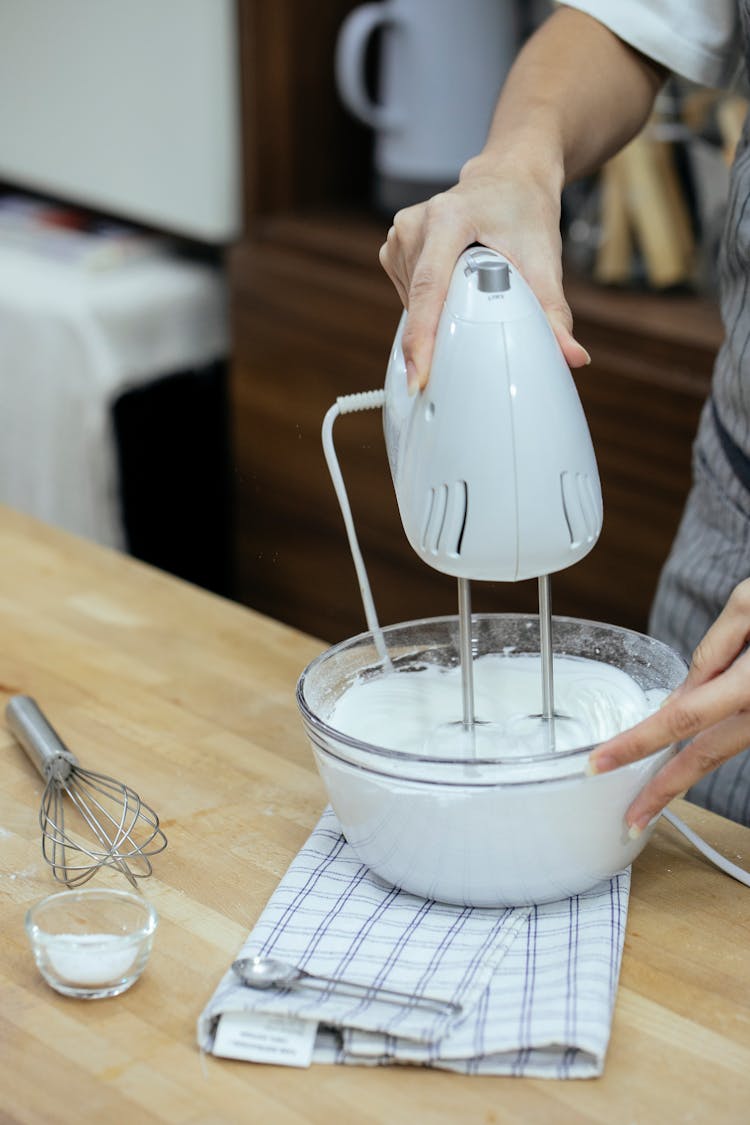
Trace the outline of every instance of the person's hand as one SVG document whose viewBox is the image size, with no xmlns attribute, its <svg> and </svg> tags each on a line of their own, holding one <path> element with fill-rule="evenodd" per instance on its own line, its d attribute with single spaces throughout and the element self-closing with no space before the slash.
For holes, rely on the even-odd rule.
<svg viewBox="0 0 750 1125">
<path fill-rule="evenodd" d="M 665 765 L 644 789 L 629 808 L 626 818 L 632 836 L 636 837 L 667 804 L 716 767 L 750 745 L 750 650 L 746 650 L 750 637 L 750 578 L 736 587 L 721 614 L 695 651 L 686 680 L 665 702 L 659 711 L 627 731 L 602 744 L 591 753 L 589 760 L 590 771 L 598 774 L 640 759 L 674 742 L 693 740 Z"/>
<path fill-rule="evenodd" d="M 560 185 L 550 173 L 548 179 L 517 171 L 518 161 L 509 161 L 498 168 L 481 156 L 467 163 L 457 185 L 425 202 L 398 212 L 380 253 L 380 261 L 393 282 L 409 315 L 402 340 L 410 391 L 424 388 L 427 384 L 436 330 L 453 269 L 461 252 L 475 242 L 501 252 L 513 262 L 534 291 L 546 313 L 569 366 L 578 367 L 591 362 L 587 352 L 572 336 L 572 315 L 563 293 L 562 284 L 560 220 Z"/>
</svg>

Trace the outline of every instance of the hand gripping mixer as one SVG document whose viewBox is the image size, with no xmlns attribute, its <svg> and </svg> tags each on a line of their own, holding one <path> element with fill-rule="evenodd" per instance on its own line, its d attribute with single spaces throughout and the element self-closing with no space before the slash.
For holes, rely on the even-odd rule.
<svg viewBox="0 0 750 1125">
<path fill-rule="evenodd" d="M 463 253 L 454 270 L 438 328 L 427 389 L 413 397 L 408 394 L 401 340 L 406 314 L 402 315 L 388 364 L 384 391 L 341 398 L 324 422 L 324 445 L 345 518 L 370 627 L 376 640 L 379 630 L 332 447 L 331 430 L 336 414 L 383 404 L 385 440 L 401 519 L 410 545 L 427 564 L 458 579 L 459 637 L 462 676 L 463 728 L 474 733 L 470 580 L 515 581 L 536 577 L 539 581 L 542 718 L 554 747 L 554 698 L 549 575 L 577 562 L 593 548 L 602 527 L 601 487 L 591 438 L 575 385 L 541 305 L 515 267 L 499 253 L 479 246 Z"/>
</svg>

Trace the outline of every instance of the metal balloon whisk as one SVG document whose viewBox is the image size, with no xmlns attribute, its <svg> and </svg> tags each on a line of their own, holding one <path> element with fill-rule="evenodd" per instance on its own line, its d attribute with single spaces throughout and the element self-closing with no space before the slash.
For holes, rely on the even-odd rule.
<svg viewBox="0 0 750 1125">
<path fill-rule="evenodd" d="M 39 814 L 44 859 L 51 866 L 55 879 L 71 887 L 85 883 L 103 866 L 117 869 L 136 887 L 136 880 L 152 874 L 151 857 L 166 848 L 167 839 L 160 827 L 157 813 L 143 802 L 134 790 L 111 777 L 82 768 L 51 726 L 33 699 L 21 695 L 10 698 L 6 708 L 7 725 L 46 781 Z M 66 822 L 66 808 L 69 804 L 74 815 Z"/>
</svg>

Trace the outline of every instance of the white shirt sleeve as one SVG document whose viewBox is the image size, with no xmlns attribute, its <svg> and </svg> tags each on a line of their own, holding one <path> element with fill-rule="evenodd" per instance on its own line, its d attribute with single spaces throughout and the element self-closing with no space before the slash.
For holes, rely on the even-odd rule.
<svg viewBox="0 0 750 1125">
<path fill-rule="evenodd" d="M 621 39 L 674 72 L 699 84 L 714 87 L 728 87 L 732 85 L 742 64 L 742 41 L 738 0 L 564 0 L 564 5 L 587 13 L 606 26 Z"/>
</svg>

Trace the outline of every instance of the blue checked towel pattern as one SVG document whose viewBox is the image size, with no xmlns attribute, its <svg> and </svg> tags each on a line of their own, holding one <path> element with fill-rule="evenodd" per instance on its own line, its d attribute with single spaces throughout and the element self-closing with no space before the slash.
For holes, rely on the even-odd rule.
<svg viewBox="0 0 750 1125">
<path fill-rule="evenodd" d="M 221 1014 L 242 1011 L 288 1015 L 319 1023 L 313 1062 L 371 1065 L 409 1063 L 475 1074 L 570 1078 L 596 1077 L 603 1070 L 617 986 L 627 913 L 630 872 L 625 870 L 586 894 L 532 908 L 495 909 L 459 907 L 422 899 L 384 884 L 361 863 L 346 842 L 333 812 L 328 809 L 281 881 L 238 956 L 270 955 L 318 975 L 461 1004 L 460 1015 L 426 1011 L 406 1001 L 400 1006 L 377 999 L 353 999 L 330 990 L 254 990 L 241 985 L 229 969 L 198 1020 L 198 1044 L 210 1053 Z"/>
</svg>

